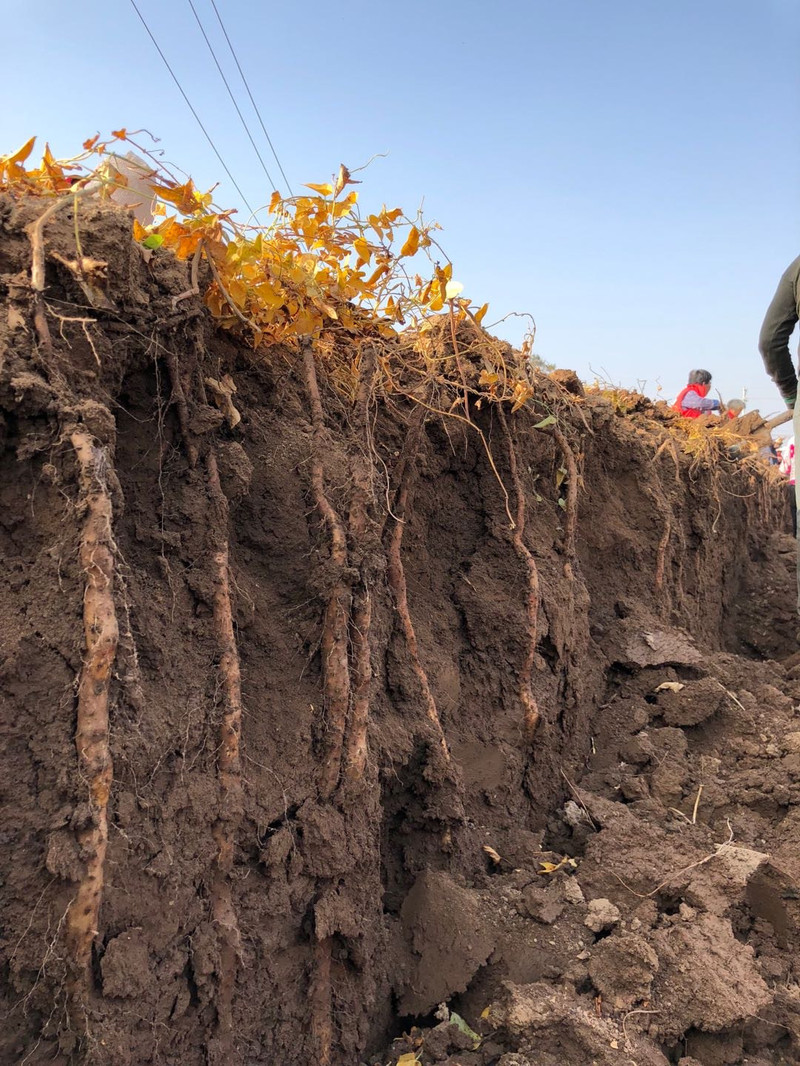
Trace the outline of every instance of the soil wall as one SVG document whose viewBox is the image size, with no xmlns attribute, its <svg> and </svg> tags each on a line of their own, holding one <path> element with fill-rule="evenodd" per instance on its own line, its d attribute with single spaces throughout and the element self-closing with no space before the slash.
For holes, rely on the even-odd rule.
<svg viewBox="0 0 800 1066">
<path fill-rule="evenodd" d="M 36 207 L 0 204 L 0 403 L 2 438 L 0 485 L 2 768 L 2 1062 L 154 1064 L 359 1062 L 474 981 L 488 1000 L 511 972 L 484 928 L 474 892 L 570 844 L 553 819 L 589 766 L 614 693 L 645 669 L 702 672 L 704 656 L 779 656 L 794 640 L 785 548 L 775 531 L 784 519 L 782 496 L 767 480 L 731 462 L 695 463 L 648 412 L 620 414 L 603 398 L 572 400 L 543 378 L 576 465 L 572 470 L 561 444 L 524 409 L 509 417 L 526 507 L 525 545 L 535 563 L 540 591 L 532 685 L 541 720 L 531 737 L 519 685 L 529 643 L 528 570 L 514 544 L 504 493 L 514 507 L 508 441 L 491 409 L 472 413 L 491 447 L 499 481 L 476 432 L 458 422 L 433 418 L 422 426 L 404 521 L 401 555 L 419 654 L 416 663 L 397 612 L 385 531 L 412 410 L 388 397 L 375 399 L 368 441 L 319 367 L 327 425 L 315 436 L 298 353 L 253 354 L 212 329 L 196 299 L 173 300 L 190 286 L 185 267 L 157 254 L 146 264 L 132 243 L 126 215 L 86 208 L 84 253 L 107 263 L 108 310 L 90 310 L 73 272 L 49 258 L 46 314 L 52 345 L 37 338 L 26 280 L 31 254 L 24 228 Z M 351 505 L 354 472 L 368 470 L 367 520 L 360 543 L 348 543 L 352 590 L 365 575 L 370 598 L 367 759 L 361 775 L 321 786 L 331 742 L 324 677 L 326 611 L 339 581 L 314 490 L 314 461 L 320 461 L 329 500 L 340 514 Z M 113 601 L 119 634 L 107 688 L 109 789 L 105 846 L 86 749 L 76 751 L 76 717 L 92 641 L 86 606 L 95 548 L 86 548 L 87 516 L 96 499 L 108 500 L 112 516 L 104 535 L 113 563 Z M 230 708 L 228 649 L 220 644 L 221 586 L 226 574 L 241 677 L 240 755 L 233 789 L 224 730 Z M 70 931 L 76 900 L 101 855 L 104 883 L 85 976 Z M 242 422 L 232 428 L 213 399 L 228 373 Z M 68 217 L 47 230 L 48 250 L 72 255 Z M 432 719 L 417 665 L 426 672 L 447 750 Z M 88 476 L 75 444 L 79 431 L 94 443 Z M 658 1032 L 654 1046 L 683 1037 L 683 1032 Z M 665 654 L 663 641 L 685 641 Z"/>
</svg>

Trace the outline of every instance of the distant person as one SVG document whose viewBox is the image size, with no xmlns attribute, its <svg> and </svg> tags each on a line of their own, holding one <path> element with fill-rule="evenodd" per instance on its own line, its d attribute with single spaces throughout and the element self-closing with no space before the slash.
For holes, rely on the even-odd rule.
<svg viewBox="0 0 800 1066">
<path fill-rule="evenodd" d="M 792 536 L 797 537 L 797 508 L 795 474 L 795 437 L 790 435 L 781 445 L 779 450 L 780 456 L 780 471 L 786 478 L 791 490 L 790 495 L 790 505 L 792 524 Z"/>
<path fill-rule="evenodd" d="M 727 416 L 729 420 L 737 418 L 742 414 L 745 408 L 745 403 L 740 399 L 732 399 L 727 403 L 726 408 Z"/>
<path fill-rule="evenodd" d="M 757 455 L 764 460 L 768 465 L 779 466 L 780 458 L 774 443 L 770 443 L 759 448 Z"/>
<path fill-rule="evenodd" d="M 767 372 L 777 386 L 786 405 L 794 410 L 793 429 L 795 442 L 800 434 L 800 406 L 796 403 L 798 382 L 796 369 L 789 350 L 789 340 L 800 318 L 800 256 L 791 263 L 782 276 L 764 319 L 759 338 L 759 350 Z M 798 613 L 800 613 L 800 540 L 798 540 L 797 576 L 798 580 Z M 795 480 L 795 510 L 797 507 L 797 484 Z"/>
<path fill-rule="evenodd" d="M 684 417 L 697 418 L 704 414 L 720 411 L 720 403 L 718 399 L 708 397 L 712 378 L 711 374 L 705 370 L 691 370 L 688 379 L 688 383 L 680 393 L 672 407 Z"/>
<path fill-rule="evenodd" d="M 795 405 L 798 383 L 797 374 L 789 349 L 789 340 L 800 317 L 800 256 L 787 269 L 781 278 L 774 296 L 765 316 L 759 338 L 759 349 L 767 372 L 777 386 L 787 406 L 795 410 L 795 422 L 798 416 L 798 410 Z M 795 439 L 798 432 L 795 426 Z"/>
</svg>

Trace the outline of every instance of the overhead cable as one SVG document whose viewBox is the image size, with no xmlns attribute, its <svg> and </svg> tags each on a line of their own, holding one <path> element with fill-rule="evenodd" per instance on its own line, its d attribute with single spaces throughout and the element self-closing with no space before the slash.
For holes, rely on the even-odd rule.
<svg viewBox="0 0 800 1066">
<path fill-rule="evenodd" d="M 235 62 L 238 70 L 267 141 L 285 182 L 290 195 L 294 195 L 290 184 L 265 125 L 258 107 L 252 93 L 218 9 L 215 0 L 211 0 L 212 5 Z"/>
<path fill-rule="evenodd" d="M 278 187 L 271 175 L 251 134 L 250 130 L 231 89 L 225 74 L 218 60 L 217 56 L 205 30 L 192 0 L 187 0 L 209 50 L 237 114 L 263 169 L 272 190 Z"/>
<path fill-rule="evenodd" d="M 134 0 L 129 0 L 172 78 L 218 159 L 220 163 L 236 189 L 243 202 L 253 216 L 255 213 L 224 160 L 170 65 L 145 19 Z"/>
</svg>

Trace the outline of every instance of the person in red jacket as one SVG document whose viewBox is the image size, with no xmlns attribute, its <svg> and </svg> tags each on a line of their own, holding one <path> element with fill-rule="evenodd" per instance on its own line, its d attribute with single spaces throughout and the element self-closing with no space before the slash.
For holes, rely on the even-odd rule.
<svg viewBox="0 0 800 1066">
<path fill-rule="evenodd" d="M 712 378 L 711 374 L 705 370 L 692 370 L 689 375 L 687 386 L 681 391 L 673 405 L 673 409 L 679 412 L 682 416 L 697 418 L 703 414 L 720 411 L 720 404 L 718 399 L 708 397 Z"/>
</svg>

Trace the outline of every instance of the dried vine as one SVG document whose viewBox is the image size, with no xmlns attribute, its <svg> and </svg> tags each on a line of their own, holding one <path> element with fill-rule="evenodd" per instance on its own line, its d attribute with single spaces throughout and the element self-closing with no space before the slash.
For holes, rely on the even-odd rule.
<svg viewBox="0 0 800 1066">
<path fill-rule="evenodd" d="M 46 307 L 44 298 L 46 275 L 46 268 L 44 238 L 44 224 L 59 211 L 70 204 L 77 208 L 78 199 L 92 190 L 86 185 L 80 188 L 76 188 L 67 195 L 53 201 L 47 209 L 25 228 L 31 244 L 31 287 L 33 295 L 33 319 L 37 337 L 42 348 L 49 350 L 52 346 L 52 340 L 46 318 Z M 78 252 L 80 265 L 80 252 Z"/>
</svg>

